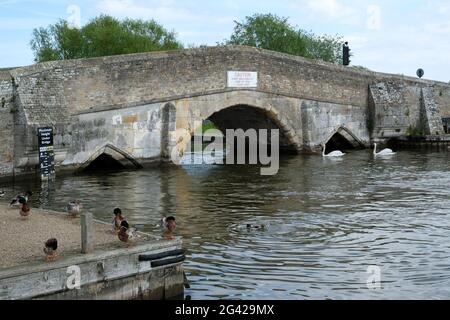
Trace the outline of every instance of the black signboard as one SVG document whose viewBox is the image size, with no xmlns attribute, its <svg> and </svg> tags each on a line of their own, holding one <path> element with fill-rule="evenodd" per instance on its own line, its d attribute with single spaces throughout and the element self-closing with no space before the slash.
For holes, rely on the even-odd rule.
<svg viewBox="0 0 450 320">
<path fill-rule="evenodd" d="M 49 127 L 38 128 L 38 137 L 39 157 L 39 161 L 41 176 L 42 178 L 46 178 L 50 176 L 54 175 L 54 158 L 53 135 L 53 128 Z"/>
</svg>

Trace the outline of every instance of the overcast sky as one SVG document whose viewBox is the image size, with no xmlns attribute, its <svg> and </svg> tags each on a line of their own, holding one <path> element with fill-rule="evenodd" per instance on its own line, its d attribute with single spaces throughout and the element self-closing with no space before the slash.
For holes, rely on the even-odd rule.
<svg viewBox="0 0 450 320">
<path fill-rule="evenodd" d="M 120 18 L 128 17 L 135 18 L 154 19 L 170 30 L 176 31 L 178 38 L 184 45 L 195 44 L 204 44 L 213 45 L 229 37 L 232 32 L 235 20 L 241 21 L 247 16 L 257 13 L 270 13 L 289 18 L 290 23 L 300 28 L 319 34 L 342 35 L 350 44 L 353 53 L 352 64 L 364 66 L 376 71 L 414 76 L 417 68 L 422 67 L 425 71 L 425 78 L 450 82 L 450 0 L 385 0 L 381 1 L 317 0 L 230 0 L 217 1 L 197 0 L 80 0 L 0 0 L 0 67 L 7 67 L 33 64 L 33 55 L 29 45 L 33 28 L 50 25 L 62 17 L 82 26 L 92 18 L 100 14 L 107 14 Z"/>
</svg>

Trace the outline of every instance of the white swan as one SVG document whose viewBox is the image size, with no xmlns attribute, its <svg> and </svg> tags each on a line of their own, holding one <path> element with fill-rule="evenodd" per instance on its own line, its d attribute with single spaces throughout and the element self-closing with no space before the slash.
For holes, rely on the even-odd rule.
<svg viewBox="0 0 450 320">
<path fill-rule="evenodd" d="M 374 143 L 374 149 L 373 154 L 376 156 L 392 155 L 396 154 L 396 153 L 392 151 L 393 150 L 387 148 L 382 150 L 381 151 L 377 153 L 376 151 L 377 147 L 377 143 Z"/>
<path fill-rule="evenodd" d="M 328 154 L 325 154 L 326 145 L 323 145 L 323 151 L 322 156 L 325 157 L 341 157 L 345 155 L 345 153 L 343 153 L 340 151 L 333 151 Z"/>
</svg>

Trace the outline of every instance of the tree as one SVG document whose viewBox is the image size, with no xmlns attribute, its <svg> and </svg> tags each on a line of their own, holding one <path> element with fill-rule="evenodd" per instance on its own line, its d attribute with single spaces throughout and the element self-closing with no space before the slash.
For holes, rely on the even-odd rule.
<svg viewBox="0 0 450 320">
<path fill-rule="evenodd" d="M 82 58 L 153 51 L 162 50 L 170 50 L 182 48 L 182 44 L 176 40 L 175 32 L 170 32 L 153 20 L 148 21 L 140 20 L 127 19 L 120 21 L 110 16 L 103 15 L 93 19 L 87 24 L 80 29 L 70 27 L 66 20 L 61 20 L 53 25 L 43 28 L 34 29 L 32 39 L 30 43 L 31 47 L 34 52 L 36 62 Z"/>
<path fill-rule="evenodd" d="M 295 55 L 313 59 L 318 59 L 329 62 L 342 64 L 342 37 L 325 35 L 319 36 L 301 29 L 297 29 L 288 23 L 288 18 L 281 18 L 275 15 L 269 14 L 256 14 L 252 16 L 247 16 L 243 22 L 239 22 L 235 21 L 234 31 L 229 40 L 225 44 L 233 44 L 246 45 Z"/>
</svg>

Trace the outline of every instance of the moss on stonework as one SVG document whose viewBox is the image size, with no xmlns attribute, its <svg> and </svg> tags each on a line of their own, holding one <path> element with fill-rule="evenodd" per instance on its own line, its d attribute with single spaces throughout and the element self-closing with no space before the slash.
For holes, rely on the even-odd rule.
<svg viewBox="0 0 450 320">
<path fill-rule="evenodd" d="M 424 132 L 422 128 L 409 126 L 406 132 L 408 136 L 423 136 L 424 134 Z"/>
</svg>

